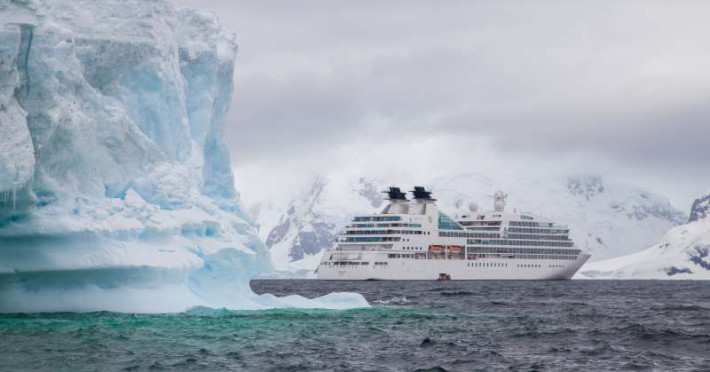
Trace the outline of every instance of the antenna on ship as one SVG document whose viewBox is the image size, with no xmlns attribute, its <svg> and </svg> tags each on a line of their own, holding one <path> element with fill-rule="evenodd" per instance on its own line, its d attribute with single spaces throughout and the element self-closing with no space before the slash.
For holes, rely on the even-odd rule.
<svg viewBox="0 0 710 372">
<path fill-rule="evenodd" d="M 508 194 L 502 191 L 496 191 L 494 195 L 494 210 L 497 212 L 503 212 L 506 205 L 506 200 L 508 196 Z"/>
</svg>

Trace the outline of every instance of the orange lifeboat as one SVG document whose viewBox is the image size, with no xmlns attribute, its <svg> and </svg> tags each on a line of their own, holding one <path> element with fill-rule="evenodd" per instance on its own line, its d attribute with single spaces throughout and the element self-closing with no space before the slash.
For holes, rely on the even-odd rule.
<svg viewBox="0 0 710 372">
<path fill-rule="evenodd" d="M 458 254 L 463 252 L 463 247 L 459 246 L 450 246 L 449 249 L 450 253 L 454 254 Z"/>
<path fill-rule="evenodd" d="M 443 249 L 443 247 L 439 245 L 433 245 L 429 246 L 429 252 L 432 253 L 441 253 Z"/>
</svg>

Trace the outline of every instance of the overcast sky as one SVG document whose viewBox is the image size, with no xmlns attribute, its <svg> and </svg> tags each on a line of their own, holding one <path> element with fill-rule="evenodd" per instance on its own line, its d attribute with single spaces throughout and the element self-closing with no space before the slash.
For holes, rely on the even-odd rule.
<svg viewBox="0 0 710 372">
<path fill-rule="evenodd" d="M 677 207 L 687 210 L 693 198 L 710 188 L 710 26 L 708 1 L 433 1 L 247 1 L 177 0 L 176 4 L 216 11 L 224 27 L 237 33 L 239 52 L 235 73 L 235 93 L 227 127 L 227 141 L 232 150 L 238 189 L 257 190 L 259 182 L 271 182 L 352 167 L 378 170 L 381 175 L 400 167 L 416 172 L 423 161 L 430 170 L 449 172 L 493 171 L 497 168 L 518 169 L 522 172 L 596 174 L 619 178 L 670 198 Z"/>
</svg>

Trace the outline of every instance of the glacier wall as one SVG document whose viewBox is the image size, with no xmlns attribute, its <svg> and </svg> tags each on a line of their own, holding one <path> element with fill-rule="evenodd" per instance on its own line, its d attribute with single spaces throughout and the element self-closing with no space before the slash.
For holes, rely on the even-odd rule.
<svg viewBox="0 0 710 372">
<path fill-rule="evenodd" d="M 251 292 L 248 279 L 269 268 L 268 253 L 242 207 L 234 187 L 229 152 L 222 139 L 224 121 L 231 99 L 236 45 L 234 35 L 223 30 L 214 15 L 190 9 L 177 9 L 163 0 L 36 0 L 16 1 L 0 0 L 0 311 L 81 311 L 104 310 L 154 312 L 181 311 L 193 306 L 256 308 L 287 306 L 347 307 L 367 305 L 359 295 L 332 295 L 319 301 L 256 295 Z"/>
</svg>

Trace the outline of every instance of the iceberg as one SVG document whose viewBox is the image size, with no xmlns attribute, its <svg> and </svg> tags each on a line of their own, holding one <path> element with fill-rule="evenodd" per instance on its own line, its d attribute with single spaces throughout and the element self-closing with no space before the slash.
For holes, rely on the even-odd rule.
<svg viewBox="0 0 710 372">
<path fill-rule="evenodd" d="M 162 0 L 36 0 L 16 1 L 0 0 L 0 312 L 65 311 L 179 312 L 195 306 L 253 309 L 280 307 L 350 308 L 368 306 L 362 295 L 336 293 L 312 300 L 296 296 L 280 298 L 252 293 L 249 279 L 270 268 L 268 251 L 256 234 L 255 224 L 245 212 L 235 188 L 228 149 L 223 141 L 223 128 L 232 93 L 232 76 L 237 48 L 234 35 L 222 29 L 215 15 L 191 9 L 179 9 Z"/>
</svg>

